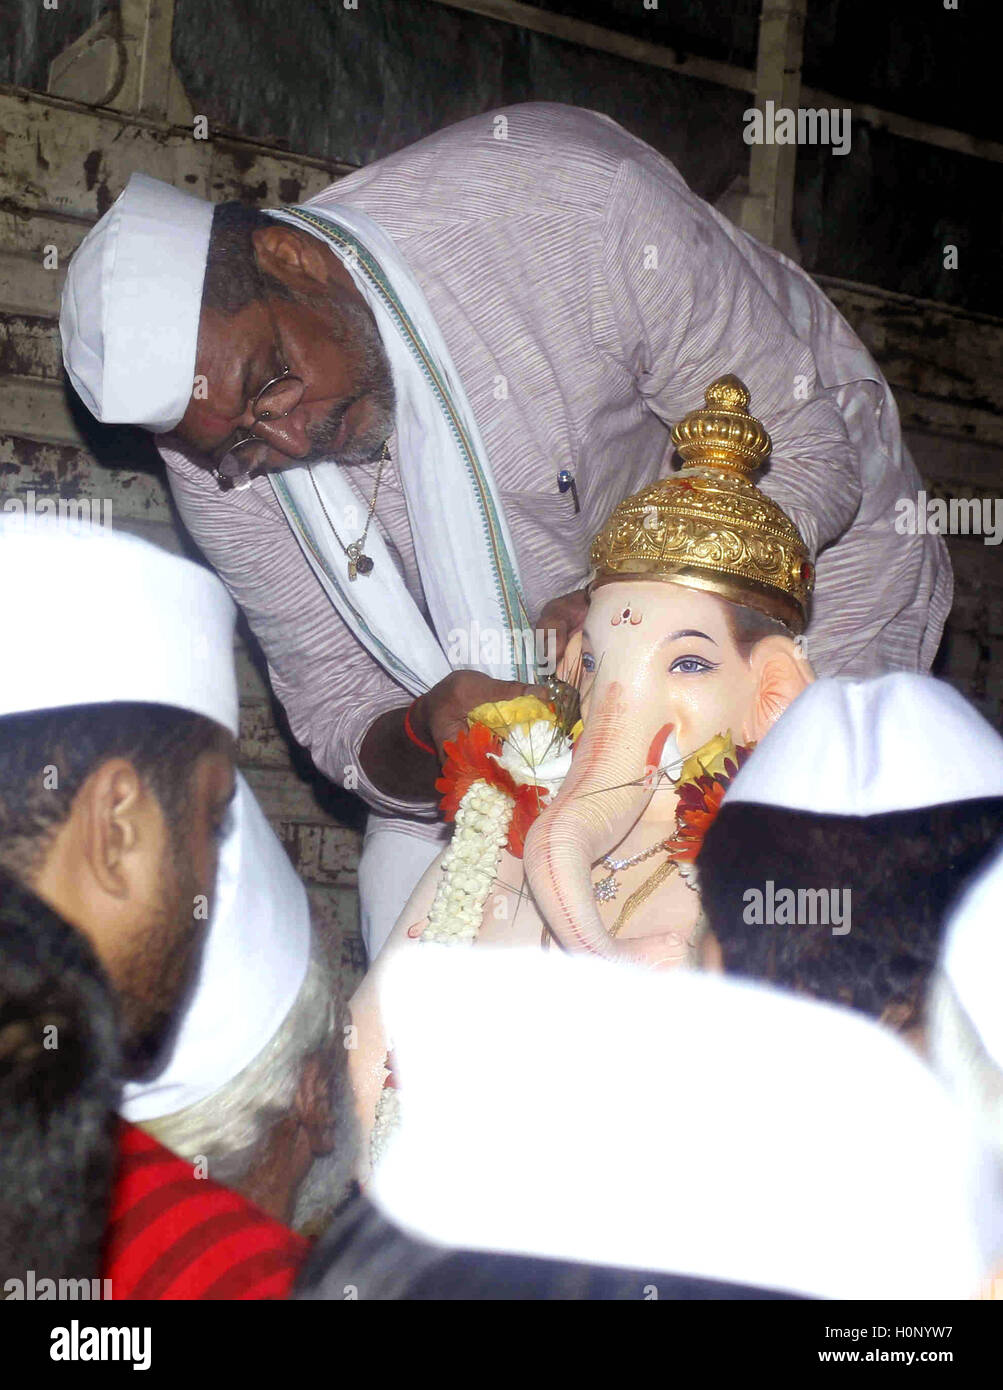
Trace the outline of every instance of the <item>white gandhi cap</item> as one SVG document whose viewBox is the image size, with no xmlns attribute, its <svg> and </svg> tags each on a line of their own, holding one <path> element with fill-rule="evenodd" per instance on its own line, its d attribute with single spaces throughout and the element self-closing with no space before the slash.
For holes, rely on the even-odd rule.
<svg viewBox="0 0 1003 1390">
<path fill-rule="evenodd" d="M 390 960 L 380 987 L 380 1010 L 393 1045 L 402 1118 L 367 1192 L 388 1219 L 420 1239 L 457 1249 L 486 1250 L 680 1274 L 826 1298 L 960 1298 L 973 1294 L 984 1271 L 977 1238 L 978 1158 L 953 1100 L 916 1055 L 889 1032 L 854 1012 L 741 982 L 687 971 L 648 973 L 588 958 L 501 949 L 463 952 L 430 945 Z"/>
<path fill-rule="evenodd" d="M 807 688 L 778 720 L 740 771 L 726 795 L 725 805 L 744 802 L 830 815 L 867 816 L 982 798 L 1003 797 L 1003 739 L 955 689 L 931 677 L 909 673 L 896 673 L 868 680 L 822 679 Z"/>
<path fill-rule="evenodd" d="M 170 430 L 182 419 L 192 394 L 201 303 L 214 205 L 144 174 L 135 173 L 113 206 L 86 236 L 71 260 L 62 297 L 60 320 L 64 365 L 75 389 L 92 414 L 101 422 L 139 425 L 159 434 Z"/>
<path fill-rule="evenodd" d="M 233 650 L 235 606 L 220 581 L 210 571 L 134 537 L 41 518 L 0 513 L 0 594 L 20 596 L 20 602 L 5 602 L 0 670 L 0 715 L 107 702 L 153 702 L 194 712 L 218 723 L 237 736 L 238 696 Z"/>
</svg>

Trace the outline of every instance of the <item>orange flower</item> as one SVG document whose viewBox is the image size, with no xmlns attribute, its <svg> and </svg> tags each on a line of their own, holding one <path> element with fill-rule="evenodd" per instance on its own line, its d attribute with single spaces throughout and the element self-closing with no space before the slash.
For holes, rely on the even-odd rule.
<svg viewBox="0 0 1003 1390">
<path fill-rule="evenodd" d="M 524 851 L 525 837 L 543 807 L 546 794 L 545 790 L 537 785 L 528 784 L 518 787 L 515 799 L 515 806 L 509 830 L 507 848 L 514 857 L 522 859 Z"/>
<path fill-rule="evenodd" d="M 673 858 L 679 863 L 694 863 L 699 856 L 705 835 L 717 814 L 730 782 L 749 755 L 749 748 L 736 746 L 734 761 L 726 759 L 723 771 L 715 776 L 704 774 L 680 784 L 678 791 L 677 830 L 676 836 L 666 841 L 666 847 Z"/>
<path fill-rule="evenodd" d="M 535 785 L 517 785 L 507 771 L 487 754 L 501 754 L 502 742 L 489 728 L 477 722 L 468 729 L 461 729 L 454 740 L 443 745 L 447 755 L 442 774 L 434 785 L 442 795 L 440 807 L 444 820 L 452 823 L 463 798 L 475 782 L 483 780 L 508 794 L 514 803 L 513 815 L 510 823 L 507 847 L 516 858 L 522 858 L 525 837 L 544 804 L 545 790 Z"/>
<path fill-rule="evenodd" d="M 454 741 L 443 744 L 447 755 L 440 778 L 434 784 L 443 795 L 440 807 L 446 822 L 453 821 L 462 799 L 475 781 L 484 780 L 515 796 L 515 785 L 509 775 L 487 756 L 488 752 L 501 753 L 501 740 L 484 725 L 476 724 L 468 729 L 460 729 Z"/>
</svg>

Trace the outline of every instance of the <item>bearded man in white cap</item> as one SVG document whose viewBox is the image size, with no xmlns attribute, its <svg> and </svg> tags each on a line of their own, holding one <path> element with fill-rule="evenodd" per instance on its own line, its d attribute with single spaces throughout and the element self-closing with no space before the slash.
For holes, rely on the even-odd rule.
<svg viewBox="0 0 1003 1390">
<path fill-rule="evenodd" d="M 234 790 L 234 755 L 238 705 L 232 654 L 234 608 L 214 575 L 138 540 L 3 516 L 0 520 L 0 590 L 31 592 L 32 602 L 7 605 L 0 693 L 2 804 L 0 859 L 4 869 L 85 933 L 120 995 L 127 1073 L 143 1075 L 168 1036 L 176 1007 L 187 987 L 214 894 L 218 844 Z"/>
<path fill-rule="evenodd" d="M 967 881 L 982 868 L 1003 835 L 1003 739 L 956 690 L 933 678 L 899 673 L 868 681 L 823 680 L 808 688 L 778 720 L 733 781 L 702 845 L 698 861 L 702 898 L 710 930 L 704 951 L 710 961 L 718 954 L 726 972 L 779 985 L 860 1010 L 896 1029 L 918 1046 L 925 1046 L 927 988 L 942 947 L 948 912 Z"/>
<path fill-rule="evenodd" d="M 213 574 L 137 539 L 0 517 L 0 589 L 29 588 L 34 602 L 8 612 L 0 687 L 0 918 L 76 930 L 87 940 L 118 1000 L 125 1083 L 123 1113 L 156 1133 L 165 1111 L 200 1114 L 201 1183 L 194 1184 L 209 1230 L 218 1200 L 259 1249 L 270 1247 L 287 1286 L 303 1247 L 264 1211 L 287 1220 L 300 1182 L 317 1152 L 331 1149 L 331 1099 L 337 1050 L 329 973 L 310 959 L 310 923 L 305 891 L 233 764 L 239 705 L 232 650 L 235 609 Z M 172 1245 L 170 1221 L 151 1234 L 133 1218 L 129 1182 L 159 1145 L 124 1126 L 110 1259 L 127 1252 L 115 1273 L 120 1292 Z M 187 1264 L 171 1258 L 181 1296 L 199 1296 L 198 1256 L 206 1251 L 193 1227 Z M 228 1297 L 260 1296 L 258 1275 L 247 1276 L 238 1250 Z M 219 1178 L 252 1196 L 261 1211 L 216 1186 Z M 184 1163 L 171 1181 L 194 1182 L 192 1166 Z M 115 618 L 95 626 L 94 615 L 107 609 Z"/>
<path fill-rule="evenodd" d="M 750 388 L 775 442 L 766 487 L 797 525 L 819 563 L 810 656 L 820 674 L 928 668 L 938 645 L 953 586 L 942 539 L 895 532 L 895 501 L 919 489 L 888 387 L 869 354 L 811 280 L 786 259 L 742 233 L 691 192 L 668 161 L 601 115 L 558 105 L 531 104 L 472 118 L 349 176 L 305 205 L 266 214 L 207 203 L 137 174 L 71 261 L 60 323 L 70 380 L 98 420 L 141 425 L 157 434 L 183 520 L 239 602 L 261 642 L 292 729 L 326 775 L 357 790 L 372 809 L 360 874 L 364 934 L 371 953 L 384 941 L 412 888 L 442 845 L 433 792 L 444 744 L 476 703 L 511 696 L 538 676 L 532 617 L 556 640 L 541 652 L 549 670 L 584 615 L 588 541 L 619 499 L 657 478 L 666 465 L 669 426 L 700 402 L 708 382 L 735 371 Z"/>
</svg>

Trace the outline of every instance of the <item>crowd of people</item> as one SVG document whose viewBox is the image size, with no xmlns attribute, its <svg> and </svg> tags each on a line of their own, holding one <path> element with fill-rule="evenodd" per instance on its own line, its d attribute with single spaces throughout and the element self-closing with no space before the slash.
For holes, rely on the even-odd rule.
<svg viewBox="0 0 1003 1390">
<path fill-rule="evenodd" d="M 363 1193 L 346 1181 L 358 1138 L 346 1083 L 346 1010 L 305 915 L 306 961 L 268 1038 L 249 1060 L 230 1038 L 256 1006 L 253 981 L 214 977 L 211 962 L 228 919 L 218 848 L 261 817 L 234 766 L 237 714 L 232 603 L 211 572 L 132 537 L 18 522 L 0 533 L 1 581 L 34 597 L 8 624 L 8 662 L 0 687 L 0 1253 L 3 1279 L 109 1279 L 113 1298 L 344 1298 L 540 1297 L 765 1297 L 974 1296 L 999 1265 L 1000 1210 L 980 1173 L 1003 1170 L 1003 1066 L 997 1001 L 1000 964 L 997 894 L 1003 881 L 1003 741 L 959 695 L 930 677 L 902 674 L 856 682 L 820 680 L 803 693 L 745 764 L 707 837 L 699 865 L 710 925 L 699 970 L 658 972 L 531 951 L 412 952 L 385 983 L 405 1110 L 395 1144 Z M 768 882 L 849 886 L 851 927 L 750 923 L 742 885 Z M 279 854 L 270 905 L 291 935 L 306 898 L 301 883 Z M 186 1090 L 164 1092 L 190 1026 L 205 1028 Z M 298 1213 L 297 1194 L 313 1171 L 313 1201 Z"/>
<path fill-rule="evenodd" d="M 209 567 L 124 534 L 0 512 L 0 1279 L 7 1298 L 87 1279 L 120 1299 L 749 1298 L 977 1297 L 1003 1270 L 1003 962 L 996 895 L 1003 885 L 1003 739 L 961 695 L 929 675 L 953 593 L 944 539 L 894 527 L 895 502 L 920 488 L 887 383 L 861 342 L 809 277 L 696 197 L 668 161 L 601 114 L 536 102 L 470 118 L 350 175 L 306 204 L 269 211 L 211 202 L 137 172 L 71 258 L 59 320 L 68 381 L 96 420 L 153 434 L 180 517 Z M 359 867 L 361 933 L 373 968 L 348 1001 L 310 898 L 238 768 L 239 705 L 233 643 L 238 606 L 265 656 L 272 690 L 321 773 L 357 792 L 370 810 Z M 553 767 L 520 766 L 519 748 Z"/>
</svg>

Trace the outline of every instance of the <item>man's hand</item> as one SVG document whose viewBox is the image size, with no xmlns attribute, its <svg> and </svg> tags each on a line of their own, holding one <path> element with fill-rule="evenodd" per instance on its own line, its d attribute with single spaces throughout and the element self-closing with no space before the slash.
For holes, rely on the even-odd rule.
<svg viewBox="0 0 1003 1390">
<path fill-rule="evenodd" d="M 473 669 L 452 672 L 411 706 L 410 723 L 416 737 L 435 750 L 434 754 L 423 750 L 408 737 L 404 728 L 405 708 L 390 710 L 375 721 L 365 735 L 360 750 L 360 761 L 367 776 L 374 785 L 389 795 L 404 799 L 431 800 L 437 796 L 434 785 L 445 759 L 444 746 L 465 724 L 468 713 L 482 703 L 512 699 L 525 694 L 534 694 L 545 700 L 550 697 L 544 687 L 495 679 Z"/>
<path fill-rule="evenodd" d="M 548 665 L 552 660 L 554 669 L 563 657 L 569 639 L 583 627 L 588 610 L 589 602 L 586 591 L 582 589 L 551 600 L 542 611 L 535 626 L 536 634 L 545 633 L 543 649 L 547 653 Z M 554 635 L 553 640 L 547 636 L 551 631 Z"/>
<path fill-rule="evenodd" d="M 410 721 L 415 736 L 435 752 L 422 750 L 404 731 L 405 708 L 390 710 L 372 723 L 360 747 L 360 761 L 369 780 L 386 794 L 403 799 L 432 800 L 436 795 L 434 784 L 445 758 L 444 744 L 455 737 L 472 709 L 483 703 L 512 699 L 524 694 L 535 694 L 545 700 L 551 697 L 544 687 L 498 680 L 473 670 L 456 670 L 421 697 L 411 706 Z M 564 655 L 569 639 L 583 627 L 589 605 L 585 589 L 550 600 L 536 622 L 536 632 L 545 634 L 543 649 L 554 668 Z"/>
<path fill-rule="evenodd" d="M 543 686 L 498 680 L 474 670 L 459 670 L 453 672 L 415 702 L 411 714 L 412 727 L 419 738 L 435 746 L 440 762 L 445 760 L 444 743 L 453 738 L 466 723 L 467 716 L 471 710 L 484 703 L 510 700 L 526 694 L 534 694 L 545 701 L 550 697 Z"/>
</svg>

